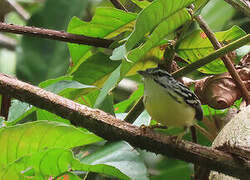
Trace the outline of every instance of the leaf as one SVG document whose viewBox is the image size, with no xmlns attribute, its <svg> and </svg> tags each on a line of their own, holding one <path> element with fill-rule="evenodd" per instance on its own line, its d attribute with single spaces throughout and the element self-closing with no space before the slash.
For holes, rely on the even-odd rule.
<svg viewBox="0 0 250 180">
<path fill-rule="evenodd" d="M 139 47 L 134 49 L 127 54 L 127 57 L 128 61 L 135 62 L 139 61 L 146 53 L 154 47 L 156 47 L 163 38 L 170 33 L 176 29 L 181 25 L 186 22 L 186 21 L 191 19 L 191 17 L 189 13 L 185 10 L 180 10 L 173 15 L 162 22 L 155 28 L 152 34 L 151 34 L 149 38 L 143 45 Z"/>
<path fill-rule="evenodd" d="M 97 99 L 96 100 L 94 107 L 96 108 L 100 108 L 101 107 L 103 103 L 105 103 L 104 101 L 106 98 L 108 94 L 118 83 L 121 79 L 120 74 L 120 67 L 122 66 L 118 66 L 111 74 L 107 80 L 104 84 Z M 113 108 L 113 103 L 112 105 L 112 110 Z M 114 114 L 113 112 L 112 114 Z"/>
<path fill-rule="evenodd" d="M 50 179 L 48 178 L 59 176 L 64 173 L 64 177 L 69 177 L 71 176 L 75 178 L 78 176 L 71 174 L 71 175 L 67 173 L 72 166 L 72 165 L 76 159 L 75 160 L 71 151 L 63 148 L 52 148 L 41 152 L 37 152 L 27 155 L 24 156 L 9 165 L 5 168 L 1 168 L 0 171 L 0 179 L 3 179 L 3 177 L 16 176 L 16 178 L 12 178 L 12 180 L 21 179 L 25 178 L 26 179 Z"/>
<path fill-rule="evenodd" d="M 149 2 L 145 0 L 141 1 L 137 0 L 130 0 L 137 5 L 139 7 L 143 9 L 147 7 L 149 4 L 150 6 L 150 2 Z"/>
<path fill-rule="evenodd" d="M 111 61 L 108 56 L 100 52 L 99 52 L 90 57 L 78 67 L 74 73 L 72 73 L 73 79 L 81 83 L 85 84 L 92 85 L 96 86 L 100 88 L 104 85 L 103 84 L 105 81 L 110 75 L 120 64 L 120 62 Z"/>
<path fill-rule="evenodd" d="M 133 125 L 135 125 L 139 127 L 143 125 L 145 126 L 149 126 L 152 118 L 151 117 L 145 109 L 140 115 L 134 122 Z"/>
<path fill-rule="evenodd" d="M 66 98 L 74 100 L 96 89 L 96 87 L 79 83 L 79 82 L 73 80 L 73 77 L 69 76 L 61 76 L 61 77 L 54 79 L 50 79 L 45 81 L 41 83 L 40 84 L 39 86 L 51 92 L 56 93 Z M 47 120 L 61 122 L 68 124 L 70 124 L 70 121 L 45 110 L 37 108 L 37 120 Z"/>
<path fill-rule="evenodd" d="M 233 17 L 236 11 L 233 7 L 228 4 L 227 2 L 219 0 L 212 0 L 214 1 L 209 1 L 207 5 L 202 9 L 201 14 L 201 15 L 205 21 L 214 32 L 224 30 L 225 25 L 227 24 L 229 20 Z"/>
<path fill-rule="evenodd" d="M 243 46 L 237 49 L 236 50 L 237 59 L 238 61 L 242 59 L 241 58 L 250 52 L 250 45 L 247 45 Z"/>
<path fill-rule="evenodd" d="M 197 0 L 193 3 L 194 7 L 193 11 L 196 12 L 202 9 L 209 1 L 210 0 Z"/>
<path fill-rule="evenodd" d="M 127 111 L 129 107 L 130 107 L 143 95 L 144 87 L 142 84 L 140 84 L 137 89 L 137 90 L 132 93 L 129 98 L 121 102 L 118 102 L 120 103 L 114 105 L 115 113 L 122 113 Z"/>
<path fill-rule="evenodd" d="M 17 76 L 22 79 L 33 84 L 37 84 L 42 81 L 46 79 L 56 77 L 65 73 L 68 67 L 69 63 L 69 56 L 66 44 L 61 42 L 38 38 L 34 38 L 29 36 L 23 36 L 21 44 L 21 50 L 19 51 L 17 65 Z M 62 30 L 66 27 L 70 18 L 74 15 L 80 15 L 82 11 L 87 5 L 87 1 L 77 0 L 67 1 L 69 0 L 63 0 L 57 1 L 51 0 L 47 0 L 43 9 L 32 16 L 28 21 L 27 25 L 31 26 L 42 27 L 51 29 Z"/>
<path fill-rule="evenodd" d="M 159 173 L 160 174 L 151 177 L 151 180 L 159 180 L 164 179 L 179 180 L 179 179 L 186 180 L 190 180 L 190 179 L 192 176 L 193 172 L 189 164 L 188 163 L 177 160 L 176 160 L 167 159 L 165 164 L 164 162 L 164 169 L 157 169 Z"/>
<path fill-rule="evenodd" d="M 191 4 L 195 0 L 185 0 L 187 1 L 179 0 L 167 0 L 169 1 L 163 0 L 155 0 L 146 8 L 139 14 L 137 19 L 136 20 L 136 24 L 133 32 L 126 43 L 126 50 L 129 51 L 134 48 L 135 45 L 143 38 L 146 33 L 150 32 L 162 22 L 166 20 L 166 18 L 170 17 L 176 13 L 178 11 Z"/>
<path fill-rule="evenodd" d="M 208 55 L 213 52 L 214 52 L 214 49 L 211 43 L 202 30 L 197 30 L 192 33 L 188 36 L 182 41 L 180 43 L 176 48 L 176 51 L 180 57 L 184 59 L 186 62 L 191 63 L 196 61 L 203 57 L 204 57 Z M 246 34 L 242 29 L 237 26 L 233 26 L 232 28 L 226 31 L 219 32 L 215 33 L 216 38 L 221 42 L 225 44 L 231 43 L 232 42 L 242 37 Z M 211 63 L 207 64 L 198 70 L 202 72 L 211 74 L 220 73 L 227 71 L 223 63 L 219 58 Z"/>
<path fill-rule="evenodd" d="M 93 172 L 101 173 L 121 179 L 129 180 L 129 178 L 119 170 L 111 166 L 107 165 L 92 165 L 81 163 L 73 157 L 72 151 L 62 148 L 52 148 L 39 152 L 31 153 L 20 158 L 6 167 L 0 169 L 0 179 L 4 179 L 2 177 L 16 176 L 16 178 L 12 178 L 12 180 L 27 178 L 28 179 L 48 179 L 54 177 L 60 176 L 62 178 L 67 178 L 72 177 L 78 179 L 77 176 L 72 173 L 68 172 L 69 170 Z"/>
<path fill-rule="evenodd" d="M 12 100 L 11 103 L 10 109 L 9 111 L 8 120 L 6 124 L 8 126 L 13 125 L 17 123 L 29 115 L 36 110 L 36 107 L 34 107 L 28 104 L 29 103 L 22 102 L 18 100 Z"/>
<path fill-rule="evenodd" d="M 86 85 L 73 80 L 73 77 L 63 76 L 60 77 L 55 79 L 50 79 L 43 82 L 39 84 L 39 86 L 49 91 L 60 95 L 69 99 L 75 100 L 77 98 L 82 95 L 84 95 L 96 89 L 96 86 Z"/>
<path fill-rule="evenodd" d="M 83 163 L 94 165 L 100 165 L 100 169 L 102 164 L 112 166 L 118 169 L 123 173 L 125 174 L 133 180 L 148 180 L 148 174 L 145 166 L 139 155 L 139 153 L 135 149 L 125 142 L 121 141 L 122 142 L 118 142 L 107 145 L 98 151 L 87 156 L 80 160 Z M 102 171 L 105 171 L 105 167 L 103 167 Z"/>
<path fill-rule="evenodd" d="M 125 44 L 115 49 L 110 59 L 117 60 L 125 58 L 127 62 L 122 62 L 122 66 L 121 73 L 122 76 L 126 75 L 134 67 L 135 63 L 139 62 L 151 49 L 157 46 L 161 45 L 167 42 L 162 40 L 168 35 L 175 30 L 181 25 L 187 21 L 191 19 L 190 14 L 184 8 L 193 2 L 192 0 L 186 1 L 173 1 L 157 0 L 152 3 L 139 14 L 136 23 L 133 33 L 130 36 Z M 139 46 L 138 45 L 142 42 L 140 42 L 147 33 L 151 33 L 148 39 L 145 43 Z M 134 47 L 137 46 L 137 48 Z"/>
<path fill-rule="evenodd" d="M 71 20 L 68 26 L 68 30 L 66 30 L 70 33 L 79 34 L 87 36 L 103 38 L 111 38 L 118 35 L 120 33 L 131 29 L 131 23 L 135 20 L 136 16 L 136 14 L 124 12 L 124 11 L 113 8 L 97 8 L 95 14 L 93 18 L 90 22 L 85 22 L 75 17 Z M 71 68 L 69 72 L 70 74 L 75 71 L 75 69 L 91 55 L 92 54 L 88 51 L 93 47 L 90 46 L 73 44 L 69 43 L 68 45 L 72 59 L 73 63 L 73 68 Z"/>
<path fill-rule="evenodd" d="M 0 167 L 4 167 L 10 163 L 25 155 L 30 153 L 42 151 L 45 149 L 54 147 L 73 148 L 73 147 L 85 145 L 101 141 L 101 139 L 95 135 L 87 131 L 77 129 L 73 126 L 68 125 L 60 123 L 44 121 L 35 121 L 37 122 L 28 123 L 0 129 L 0 145 L 2 149 L 0 152 Z"/>
</svg>

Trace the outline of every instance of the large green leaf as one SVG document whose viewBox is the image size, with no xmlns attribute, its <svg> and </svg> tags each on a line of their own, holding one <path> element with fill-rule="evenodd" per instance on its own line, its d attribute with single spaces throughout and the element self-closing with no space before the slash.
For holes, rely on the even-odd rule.
<svg viewBox="0 0 250 180">
<path fill-rule="evenodd" d="M 69 99 L 75 100 L 77 98 L 82 95 L 84 95 L 91 91 L 95 90 L 97 88 L 94 86 L 90 85 L 86 85 L 73 80 L 73 77 L 69 76 L 62 76 L 55 79 L 50 79 L 43 82 L 39 84 L 40 87 L 45 89 L 49 91 L 60 95 Z"/>
<path fill-rule="evenodd" d="M 0 167 L 4 167 L 10 163 L 25 155 L 30 153 L 42 151 L 48 148 L 56 147 L 71 148 L 75 147 L 89 144 L 100 141 L 102 139 L 87 131 L 77 129 L 73 126 L 68 125 L 60 123 L 44 121 L 35 121 L 37 122 L 28 123 L 0 129 L 0 145 L 2 149 L 0 152 Z"/>
<path fill-rule="evenodd" d="M 71 168 L 74 161 L 76 161 L 73 157 L 73 155 L 71 151 L 66 149 L 60 148 L 52 148 L 54 149 L 49 149 L 39 152 L 29 154 L 22 157 L 16 161 L 12 163 L 6 167 L 0 169 L 0 179 L 4 179 L 9 177 L 13 178 L 10 180 L 29 179 L 50 179 L 48 178 L 59 176 L 60 174 L 68 172 L 69 168 Z"/>
<path fill-rule="evenodd" d="M 52 40 L 36 38 L 28 36 L 23 36 L 21 43 L 21 47 L 18 56 L 17 75 L 20 79 L 36 84 L 47 79 L 56 77 L 65 73 L 68 67 L 69 63 L 69 56 L 66 44 L 62 42 L 59 42 Z M 67 0 L 53 1 L 55 0 L 47 0 L 43 9 L 33 15 L 28 21 L 27 25 L 32 26 L 41 27 L 58 30 L 64 30 L 68 23 L 70 18 L 74 15 L 80 15 L 86 6 L 88 1 L 76 0 L 69 1 Z"/>
<path fill-rule="evenodd" d="M 96 108 L 100 108 L 104 102 L 108 94 L 118 83 L 121 79 L 120 74 L 120 70 L 121 66 L 118 66 L 111 74 L 107 80 L 104 84 L 97 99 L 96 100 L 94 107 Z M 113 108 L 113 103 L 112 105 L 112 110 Z M 110 103 L 109 104 L 110 106 Z"/>
<path fill-rule="evenodd" d="M 121 10 L 116 9 L 112 8 L 97 8 L 95 14 L 93 18 L 90 22 L 85 22 L 75 17 L 71 20 L 68 26 L 68 30 L 67 31 L 71 33 L 84 35 L 93 37 L 106 38 L 111 38 L 126 30 L 131 30 L 131 23 L 135 20 L 136 16 L 135 14 L 131 13 L 127 13 Z M 90 47 L 92 46 L 72 44 L 70 42 L 68 45 L 72 59 L 73 63 L 73 68 L 71 68 L 70 73 L 74 72 L 77 67 L 84 61 L 85 61 L 88 56 L 92 53 L 88 51 L 92 48 Z"/>
<path fill-rule="evenodd" d="M 162 0 L 156 0 L 143 10 L 138 16 L 135 27 L 133 32 L 130 36 L 125 44 L 115 49 L 111 57 L 109 57 L 113 60 L 118 60 L 126 58 L 127 62 L 123 62 L 121 72 L 122 76 L 127 75 L 136 64 L 134 64 L 138 62 L 143 59 L 148 52 L 152 49 L 168 41 L 163 41 L 165 37 L 175 30 L 187 21 L 191 19 L 190 15 L 185 8 L 187 6 L 193 2 L 192 0 L 186 1 L 177 0 L 177 1 L 172 0 L 168 1 Z M 145 35 L 148 35 L 149 37 L 144 44 L 140 44 Z M 139 45 L 139 47 L 135 47 Z"/>
<path fill-rule="evenodd" d="M 122 180 L 129 180 L 130 178 L 124 174 L 118 169 L 114 167 L 107 165 L 101 164 L 93 165 L 82 163 L 75 159 L 71 151 L 67 149 L 61 148 L 52 148 L 43 151 L 30 154 L 22 157 L 13 163 L 4 168 L 0 168 L 0 179 L 11 180 L 30 179 L 41 180 L 50 178 L 60 176 L 64 179 L 71 179 L 73 178 L 77 180 L 81 179 L 68 171 L 71 170 L 83 171 L 100 173 L 118 178 Z"/>
<path fill-rule="evenodd" d="M 97 53 L 90 57 L 84 62 L 72 73 L 73 77 L 73 79 L 84 84 L 93 85 L 94 85 L 100 88 L 104 85 L 103 84 L 105 81 L 109 76 L 120 64 L 120 62 L 111 61 L 108 56 L 100 52 Z"/>
<path fill-rule="evenodd" d="M 146 53 L 154 47 L 156 47 L 166 36 L 188 20 L 192 19 L 191 18 L 190 14 L 185 10 L 180 10 L 171 16 L 160 23 L 154 30 L 147 41 L 141 46 L 137 48 L 134 49 L 128 53 L 126 57 L 127 57 L 128 61 L 136 62 L 140 60 Z"/>
<path fill-rule="evenodd" d="M 71 170 L 83 171 L 100 173 L 111 176 L 116 177 L 123 180 L 129 180 L 130 178 L 124 174 L 118 169 L 114 167 L 107 165 L 102 165 L 100 164 L 96 165 L 92 165 L 81 163 L 76 159 L 74 157 L 71 151 L 67 149 L 61 148 L 51 148 L 53 149 L 48 149 L 41 152 L 33 153 L 29 155 L 24 156 L 19 159 L 5 168 L 0 169 L 0 177 L 12 176 L 11 180 L 15 180 L 20 179 L 26 177 L 27 179 L 31 178 L 38 179 L 48 179 L 52 177 L 61 176 L 64 174 L 63 179 L 68 179 L 67 173 Z M 77 176 L 72 176 L 75 178 Z"/>
<path fill-rule="evenodd" d="M 96 88 L 95 86 L 85 85 L 73 80 L 73 77 L 69 76 L 61 76 L 61 77 L 54 79 L 50 79 L 43 82 L 39 84 L 39 86 L 45 89 L 54 93 L 56 93 L 62 96 L 70 99 L 75 100 L 91 91 L 95 90 Z M 61 122 L 65 123 L 70 124 L 70 121 L 45 110 L 37 108 L 37 120 L 47 120 Z"/>
<path fill-rule="evenodd" d="M 167 0 L 169 1 L 163 0 L 156 0 L 153 2 L 142 11 L 141 12 L 136 20 L 136 24 L 133 32 L 126 43 L 126 50 L 128 51 L 134 48 L 136 44 L 138 44 L 139 41 L 143 39 L 144 35 L 145 35 L 153 30 L 160 24 L 168 18 L 175 14 L 175 13 L 191 4 L 195 0 L 184 0 L 186 1 L 180 0 Z"/>
<path fill-rule="evenodd" d="M 236 11 L 232 6 L 225 1 L 219 0 L 214 0 L 212 1 L 210 0 L 204 8 L 202 9 L 201 14 L 205 21 L 214 32 L 224 30 L 225 26 L 228 22 L 234 15 Z"/>
<path fill-rule="evenodd" d="M 129 177 L 134 180 L 148 180 L 148 174 L 145 166 L 139 155 L 139 153 L 135 149 L 125 142 L 121 141 L 122 142 L 118 142 L 107 145 L 98 151 L 88 156 L 84 157 L 81 161 L 83 163 L 94 165 L 100 165 L 100 169 L 103 165 L 107 165 L 112 166 L 118 169 Z M 101 171 L 105 171 L 105 166 L 103 166 L 103 170 Z"/>
<path fill-rule="evenodd" d="M 192 33 L 188 36 L 182 41 L 180 43 L 176 48 L 177 54 L 189 63 L 195 62 L 201 58 L 206 56 L 211 53 L 215 51 L 211 43 L 202 30 L 197 30 Z M 237 26 L 233 26 L 232 28 L 226 31 L 220 32 L 215 33 L 216 38 L 221 42 L 225 44 L 231 43 L 233 41 L 238 39 L 246 34 L 242 29 Z M 219 59 L 218 59 L 208 64 L 199 69 L 201 72 L 205 73 L 209 73 L 213 74 L 218 73 L 222 73 L 226 71 L 226 69 L 224 66 L 223 62 Z"/>
</svg>

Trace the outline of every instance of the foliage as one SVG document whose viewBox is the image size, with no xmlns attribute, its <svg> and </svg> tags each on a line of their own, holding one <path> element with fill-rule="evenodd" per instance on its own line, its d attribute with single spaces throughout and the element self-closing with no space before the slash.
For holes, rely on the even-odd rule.
<svg viewBox="0 0 250 180">
<path fill-rule="evenodd" d="M 196 5 L 193 12 L 202 15 L 213 30 L 219 31 L 214 34 L 224 45 L 229 44 L 247 34 L 241 24 L 228 26 L 234 19 L 238 17 L 235 10 L 223 1 L 191 0 L 156 0 L 152 1 L 126 0 L 122 1 L 131 12 L 126 12 L 112 7 L 109 1 L 102 0 L 98 2 L 75 0 L 63 0 L 57 1 L 49 0 L 38 6 L 27 0 L 22 2 L 26 9 L 33 13 L 27 25 L 60 30 L 65 29 L 71 33 L 100 38 L 113 39 L 114 43 L 107 49 L 70 43 L 66 48 L 65 43 L 25 36 L 21 39 L 17 49 L 17 60 L 16 67 L 12 68 L 9 72 L 16 68 L 16 75 L 21 79 L 28 81 L 54 93 L 90 107 L 101 109 L 122 119 L 143 94 L 143 86 L 136 71 L 156 66 L 164 61 L 164 52 L 166 47 L 175 44 L 174 52 L 187 63 L 178 63 L 181 67 L 199 60 L 215 51 L 202 30 L 196 28 L 188 7 L 192 4 Z M 173 179 L 190 179 L 194 170 L 190 164 L 135 149 L 123 141 L 110 143 L 83 128 L 77 128 L 71 125 L 69 121 L 47 111 L 16 100 L 12 100 L 7 121 L 0 117 L 0 143 L 1 147 L 0 158 L 0 179 L 47 179 L 51 178 L 64 179 L 78 179 L 92 177 L 102 179 L 110 178 L 142 180 Z M 114 99 L 117 85 L 123 78 L 128 78 L 137 82 L 137 89 L 127 98 L 118 102 Z M 222 62 L 218 59 L 194 71 L 194 78 L 198 79 L 207 74 L 218 74 L 227 71 Z M 137 119 L 134 124 L 138 126 L 150 124 L 150 117 L 145 110 Z M 245 45 L 236 51 L 236 65 L 239 61 L 239 58 L 250 52 L 250 45 Z M 224 116 L 225 112 L 203 106 L 205 116 L 209 117 L 214 114 Z M 210 141 L 199 133 L 200 144 L 211 145 Z M 0 50 L 0 71 L 3 63 L 3 55 L 5 50 Z M 170 128 L 163 133 L 172 134 L 179 130 Z M 89 19 L 93 12 L 93 18 L 89 21 L 81 19 Z M 189 133 L 185 138 L 191 138 Z"/>
</svg>

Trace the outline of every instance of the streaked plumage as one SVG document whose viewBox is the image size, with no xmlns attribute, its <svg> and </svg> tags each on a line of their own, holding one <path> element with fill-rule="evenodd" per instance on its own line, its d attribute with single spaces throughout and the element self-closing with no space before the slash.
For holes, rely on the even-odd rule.
<svg viewBox="0 0 250 180">
<path fill-rule="evenodd" d="M 144 71 L 137 72 L 144 77 L 144 101 L 145 107 L 148 112 L 152 118 L 164 125 L 169 126 L 180 126 L 190 127 L 195 123 L 195 119 L 202 120 L 203 114 L 200 102 L 198 98 L 194 93 L 181 83 L 173 78 L 174 77 L 167 72 L 158 68 L 151 68 Z"/>
</svg>

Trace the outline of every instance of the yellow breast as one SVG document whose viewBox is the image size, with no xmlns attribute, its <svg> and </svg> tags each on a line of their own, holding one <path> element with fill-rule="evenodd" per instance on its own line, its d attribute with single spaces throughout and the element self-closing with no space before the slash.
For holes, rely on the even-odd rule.
<svg viewBox="0 0 250 180">
<path fill-rule="evenodd" d="M 144 95 L 144 101 L 145 107 L 148 112 L 152 118 L 163 125 L 170 126 L 176 126 L 181 127 L 185 126 L 189 127 L 195 124 L 195 110 L 187 104 L 186 103 L 183 98 L 178 95 L 173 91 L 169 89 L 167 89 L 158 84 L 153 80 L 150 78 L 145 78 L 144 81 L 145 86 Z"/>
</svg>

